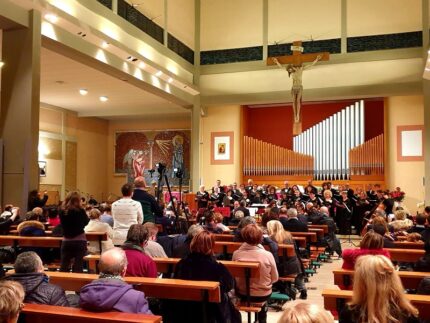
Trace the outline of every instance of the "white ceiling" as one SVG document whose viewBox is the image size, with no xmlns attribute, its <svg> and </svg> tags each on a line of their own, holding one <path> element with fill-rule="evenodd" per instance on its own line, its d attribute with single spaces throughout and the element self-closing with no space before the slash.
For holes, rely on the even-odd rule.
<svg viewBox="0 0 430 323">
<path fill-rule="evenodd" d="M 155 95 L 147 92 L 128 83 L 103 73 L 92 68 L 42 47 L 41 58 L 41 102 L 78 112 L 82 116 L 96 116 L 104 118 L 112 118 L 118 116 L 140 116 L 174 114 L 188 114 L 189 110 Z M 90 92 L 85 96 L 78 94 L 81 87 L 86 89 Z M 105 103 L 99 100 L 99 96 L 108 96 L 109 100 Z M 60 85 L 57 81 L 64 82 Z"/>
</svg>

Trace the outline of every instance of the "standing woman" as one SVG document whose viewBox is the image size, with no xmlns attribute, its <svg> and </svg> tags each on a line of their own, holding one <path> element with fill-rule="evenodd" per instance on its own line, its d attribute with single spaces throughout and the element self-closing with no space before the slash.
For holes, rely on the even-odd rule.
<svg viewBox="0 0 430 323">
<path fill-rule="evenodd" d="M 73 258 L 74 259 L 72 269 L 73 272 L 83 272 L 83 258 L 87 251 L 87 242 L 84 230 L 89 221 L 89 219 L 84 209 L 81 205 L 81 198 L 79 193 L 75 191 L 76 192 L 70 192 L 65 199 L 60 212 L 60 221 L 63 229 L 64 237 L 61 248 L 61 266 L 60 271 L 67 272 L 70 270 L 70 264 Z"/>
<path fill-rule="evenodd" d="M 418 311 L 410 302 L 406 297 L 404 291 L 400 278 L 392 263 L 387 257 L 380 255 L 366 255 L 358 258 L 355 268 L 353 288 L 352 300 L 341 312 L 339 316 L 339 323 L 418 323 Z"/>
</svg>

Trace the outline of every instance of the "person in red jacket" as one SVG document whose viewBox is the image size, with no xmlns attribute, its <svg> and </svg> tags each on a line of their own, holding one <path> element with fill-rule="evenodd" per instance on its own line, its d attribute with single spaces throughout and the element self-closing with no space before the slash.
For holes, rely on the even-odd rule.
<svg viewBox="0 0 430 323">
<path fill-rule="evenodd" d="M 141 224 L 133 224 L 129 229 L 126 240 L 122 247 L 126 254 L 128 264 L 125 276 L 142 277 L 150 277 L 154 278 L 157 277 L 157 270 L 156 265 L 153 259 L 145 253 L 144 248 L 148 242 L 149 236 L 149 231 Z"/>
<path fill-rule="evenodd" d="M 360 243 L 360 249 L 348 249 L 344 250 L 342 254 L 343 262 L 342 269 L 354 270 L 355 263 L 358 258 L 363 255 L 382 255 L 390 259 L 390 255 L 389 250 L 383 249 L 384 241 L 382 236 L 374 231 L 370 230 L 365 235 Z"/>
</svg>

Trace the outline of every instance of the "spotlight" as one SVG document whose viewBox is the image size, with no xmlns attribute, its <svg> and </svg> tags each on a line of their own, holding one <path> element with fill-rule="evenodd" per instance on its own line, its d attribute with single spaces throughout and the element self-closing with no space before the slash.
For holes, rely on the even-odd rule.
<svg viewBox="0 0 430 323">
<path fill-rule="evenodd" d="M 144 69 L 146 65 L 144 62 L 140 62 L 139 65 L 140 68 Z"/>
<path fill-rule="evenodd" d="M 132 56 L 128 56 L 127 59 L 127 60 L 132 62 L 136 62 L 138 59 Z"/>
<path fill-rule="evenodd" d="M 163 74 L 162 71 L 158 71 L 155 75 L 158 77 L 159 77 Z"/>
<path fill-rule="evenodd" d="M 170 77 L 168 80 L 168 83 L 172 83 L 173 82 L 173 78 Z"/>
<path fill-rule="evenodd" d="M 84 38 L 85 36 L 86 38 L 86 34 L 85 33 L 81 31 L 82 32 L 79 32 L 76 34 Z"/>
<path fill-rule="evenodd" d="M 83 96 L 84 96 L 88 94 L 88 90 L 86 89 L 79 89 L 79 93 Z"/>
<path fill-rule="evenodd" d="M 101 102 L 104 102 L 108 101 L 108 97 L 106 96 L 100 96 L 99 98 Z"/>
<path fill-rule="evenodd" d="M 109 43 L 105 41 L 102 42 L 102 47 L 105 48 L 109 47 Z"/>
<path fill-rule="evenodd" d="M 5 63 L 2 61 L 0 61 L 0 68 L 2 68 L 3 67 Z"/>
<path fill-rule="evenodd" d="M 56 23 L 58 21 L 58 17 L 54 14 L 47 14 L 43 17 L 47 20 L 52 23 Z"/>
</svg>

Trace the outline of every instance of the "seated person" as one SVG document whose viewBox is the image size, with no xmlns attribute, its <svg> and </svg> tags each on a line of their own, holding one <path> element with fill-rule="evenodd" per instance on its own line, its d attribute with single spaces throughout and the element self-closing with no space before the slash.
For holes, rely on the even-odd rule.
<svg viewBox="0 0 430 323">
<path fill-rule="evenodd" d="M 24 305 L 23 303 L 24 299 L 24 292 L 23 288 L 19 283 L 11 281 L 0 281 L 0 323 L 17 323 L 19 315 Z"/>
<path fill-rule="evenodd" d="M 17 228 L 18 234 L 22 236 L 45 236 L 45 227 L 43 223 L 39 221 L 39 217 L 38 214 L 33 212 L 34 211 L 30 211 L 26 213 L 26 219 L 25 221 L 20 223 Z"/>
<path fill-rule="evenodd" d="M 426 229 L 425 223 L 427 218 L 424 214 L 420 213 L 416 215 L 415 220 L 415 224 L 407 231 L 410 233 L 416 232 L 421 234 L 422 231 Z"/>
<path fill-rule="evenodd" d="M 188 230 L 187 235 L 178 236 L 174 241 L 172 249 L 172 257 L 175 258 L 185 258 L 190 252 L 190 244 L 192 240 L 192 238 L 200 232 L 204 230 L 204 228 L 200 225 L 191 225 Z"/>
<path fill-rule="evenodd" d="M 281 317 L 279 318 L 278 323 L 334 323 L 334 319 L 331 313 L 316 305 L 302 301 L 292 301 L 286 303 L 284 307 L 283 306 L 284 311 Z"/>
<path fill-rule="evenodd" d="M 214 215 L 214 220 L 216 225 L 217 231 L 223 232 L 231 232 L 230 228 L 227 227 L 229 226 L 224 225 L 223 222 L 224 218 L 222 214 L 218 212 L 215 212 Z"/>
<path fill-rule="evenodd" d="M 308 232 L 308 228 L 307 223 L 305 223 L 299 220 L 297 210 L 293 208 L 291 208 L 287 210 L 288 221 L 283 222 L 284 229 L 287 231 L 294 232 Z"/>
<path fill-rule="evenodd" d="M 44 209 L 41 207 L 36 207 L 32 209 L 32 212 L 36 215 L 37 215 L 39 221 L 42 222 L 42 223 L 47 221 L 46 217 L 44 213 Z"/>
<path fill-rule="evenodd" d="M 242 237 L 241 232 L 247 225 L 251 224 L 255 224 L 256 222 L 255 218 L 254 218 L 250 216 L 240 219 L 242 220 L 238 223 L 238 227 L 233 231 L 234 236 L 233 241 L 236 242 L 242 242 L 244 241 Z"/>
<path fill-rule="evenodd" d="M 353 270 L 358 257 L 369 254 L 374 255 L 382 255 L 390 259 L 390 255 L 387 250 L 383 249 L 383 245 L 384 241 L 382 236 L 370 229 L 366 234 L 361 241 L 359 249 L 345 249 L 342 254 L 343 262 L 342 269 Z"/>
<path fill-rule="evenodd" d="M 89 211 L 89 216 L 90 220 L 84 228 L 85 233 L 94 232 L 107 233 L 107 240 L 102 242 L 102 251 L 100 251 L 100 246 L 99 241 L 89 241 L 88 248 L 88 252 L 91 254 L 99 254 L 109 249 L 114 247 L 112 240 L 113 236 L 113 231 L 112 227 L 108 224 L 100 221 L 101 212 L 97 209 L 94 208 Z"/>
<path fill-rule="evenodd" d="M 174 278 L 187 280 L 210 281 L 220 282 L 221 296 L 221 304 L 210 304 L 207 315 L 214 318 L 213 322 L 235 322 L 231 316 L 239 317 L 240 323 L 240 313 L 230 306 L 230 300 L 227 293 L 234 287 L 234 279 L 224 265 L 216 261 L 213 250 L 215 242 L 214 237 L 209 231 L 205 230 L 198 233 L 192 240 L 190 246 L 191 253 L 183 259 L 177 264 L 175 269 Z M 173 319 L 174 322 L 200 322 L 202 314 L 195 312 L 199 310 L 198 304 L 191 304 L 188 302 L 175 302 L 175 305 L 181 305 L 180 310 L 176 311 L 170 309 L 174 316 Z"/>
<path fill-rule="evenodd" d="M 3 279 L 19 282 L 23 287 L 25 291 L 25 302 L 28 303 L 63 306 L 70 306 L 64 291 L 61 287 L 48 283 L 48 276 L 44 274 L 44 269 L 41 258 L 34 252 L 30 251 L 21 253 L 17 258 L 14 264 L 15 273 L 7 276 Z"/>
<path fill-rule="evenodd" d="M 425 254 L 421 257 L 419 259 L 414 265 L 413 267 L 414 271 L 425 272 L 430 272 L 430 242 L 425 242 L 424 245 Z"/>
<path fill-rule="evenodd" d="M 214 214 L 216 214 L 212 211 L 209 210 L 205 211 L 204 219 L 205 218 L 204 228 L 210 232 L 215 233 L 222 233 L 222 229 L 218 228 L 216 221 L 215 223 L 215 218 Z"/>
<path fill-rule="evenodd" d="M 394 219 L 389 225 L 391 229 L 395 232 L 402 231 L 407 231 L 411 229 L 413 225 L 413 222 L 407 218 L 407 212 L 403 210 L 396 210 L 394 214 Z"/>
<path fill-rule="evenodd" d="M 373 231 L 374 231 L 379 234 L 383 237 L 383 247 L 386 248 L 395 248 L 395 241 L 388 231 L 388 227 L 386 221 L 381 217 L 383 221 L 383 223 L 376 223 L 372 224 Z"/>
<path fill-rule="evenodd" d="M 48 221 L 49 225 L 55 227 L 59 225 L 60 224 L 59 213 L 57 208 L 55 207 L 53 207 L 48 209 Z"/>
<path fill-rule="evenodd" d="M 430 242 L 430 216 L 427 216 L 426 221 L 427 221 L 427 225 L 426 229 L 425 229 L 420 233 L 422 237 L 422 241 L 426 242 Z"/>
<path fill-rule="evenodd" d="M 150 277 L 154 278 L 157 277 L 157 270 L 156 265 L 153 259 L 145 253 L 144 247 L 148 243 L 149 234 L 148 230 L 141 224 L 132 224 L 128 231 L 127 236 L 125 243 L 121 247 L 125 252 L 127 259 L 128 264 L 125 276 L 142 277 Z"/>
<path fill-rule="evenodd" d="M 422 240 L 421 239 L 421 235 L 419 233 L 413 232 L 415 233 L 410 233 L 406 235 L 406 240 L 407 242 L 420 243 L 424 244 Z"/>
<path fill-rule="evenodd" d="M 418 286 L 417 290 L 417 294 L 422 295 L 430 295 L 430 277 L 426 277 L 422 279 Z"/>
<path fill-rule="evenodd" d="M 0 216 L 0 234 L 6 235 L 9 231 L 11 226 L 18 217 L 19 219 L 19 208 L 10 206 L 8 209 L 10 210 L 2 213 L 2 216 Z"/>
<path fill-rule="evenodd" d="M 148 303 L 143 292 L 134 290 L 132 285 L 126 283 L 122 280 L 127 270 L 127 258 L 125 252 L 121 249 L 115 247 L 103 253 L 100 258 L 99 267 L 100 274 L 98 279 L 84 286 L 80 292 L 80 307 L 87 310 L 98 311 L 114 311 L 130 313 L 152 314 L 149 308 Z"/>
<path fill-rule="evenodd" d="M 167 258 L 167 256 L 162 246 L 156 241 L 157 239 L 158 228 L 157 225 L 151 222 L 146 222 L 143 226 L 147 229 L 149 234 L 149 238 L 146 245 L 144 248 L 145 253 L 152 257 L 153 258 Z"/>
<path fill-rule="evenodd" d="M 386 257 L 382 255 L 364 255 L 358 259 L 355 268 L 352 299 L 348 304 L 340 313 L 339 318 L 339 323 L 362 322 L 384 322 L 389 323 L 393 322 L 406 323 L 419 322 L 418 317 L 418 311 L 405 296 L 404 289 L 398 274 L 390 260 Z"/>
<path fill-rule="evenodd" d="M 109 204 L 105 203 L 104 203 L 100 205 L 99 209 L 102 214 L 100 218 L 100 220 L 101 222 L 109 224 L 112 228 L 113 226 L 113 218 L 111 212 L 111 207 Z"/>
<path fill-rule="evenodd" d="M 252 279 L 250 283 L 250 300 L 254 302 L 264 302 L 269 299 L 272 293 L 272 284 L 279 280 L 278 273 L 275 260 L 271 252 L 265 250 L 261 244 L 263 240 L 263 231 L 255 224 L 246 225 L 241 232 L 244 243 L 233 254 L 232 261 L 251 261 L 260 263 L 260 277 L 256 279 Z M 237 288 L 237 294 L 241 299 L 246 300 L 246 286 L 244 278 L 236 278 Z M 265 323 L 267 319 L 267 305 L 265 305 L 258 314 L 258 322 Z"/>
</svg>

